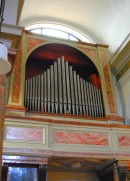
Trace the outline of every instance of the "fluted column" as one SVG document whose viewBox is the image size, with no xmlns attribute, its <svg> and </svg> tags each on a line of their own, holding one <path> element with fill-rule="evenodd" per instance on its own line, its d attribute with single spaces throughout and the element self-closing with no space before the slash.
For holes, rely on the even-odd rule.
<svg viewBox="0 0 130 181">
<path fill-rule="evenodd" d="M 0 75 L 0 181 L 1 181 L 2 165 L 2 159 L 3 145 L 3 141 L 4 125 L 4 119 L 5 107 L 6 91 L 6 75 Z"/>
</svg>

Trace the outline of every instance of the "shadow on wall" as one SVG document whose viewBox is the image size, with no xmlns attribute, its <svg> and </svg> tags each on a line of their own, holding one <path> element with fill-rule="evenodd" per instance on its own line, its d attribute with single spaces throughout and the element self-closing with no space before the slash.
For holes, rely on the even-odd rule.
<svg viewBox="0 0 130 181">
<path fill-rule="evenodd" d="M 129 95 L 127 102 L 126 108 L 126 112 L 125 119 L 126 117 L 125 122 L 126 125 L 130 125 L 130 97 Z"/>
</svg>

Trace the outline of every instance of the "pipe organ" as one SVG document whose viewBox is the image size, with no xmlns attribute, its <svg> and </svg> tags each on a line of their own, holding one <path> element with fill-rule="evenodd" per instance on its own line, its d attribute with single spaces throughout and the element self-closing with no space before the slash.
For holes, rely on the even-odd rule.
<svg viewBox="0 0 130 181">
<path fill-rule="evenodd" d="M 61 57 L 48 68 L 47 70 L 40 74 L 27 79 L 25 82 L 25 89 L 24 104 L 28 111 L 47 112 L 54 113 L 67 114 L 87 116 L 96 117 L 104 117 L 104 108 L 102 98 L 101 90 L 94 86 L 94 85 L 87 81 L 83 78 L 74 70 L 72 66 L 68 65 L 68 62 L 64 60 L 64 57 Z"/>
</svg>

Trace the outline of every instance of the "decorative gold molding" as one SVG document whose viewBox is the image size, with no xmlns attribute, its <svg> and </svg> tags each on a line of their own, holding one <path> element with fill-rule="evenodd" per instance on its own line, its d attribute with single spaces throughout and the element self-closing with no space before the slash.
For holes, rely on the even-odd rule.
<svg viewBox="0 0 130 181">
<path fill-rule="evenodd" d="M 121 70 L 116 76 L 117 82 L 130 68 L 130 59 L 129 61 Z"/>
<path fill-rule="evenodd" d="M 127 51 L 129 51 L 130 47 L 130 32 L 119 48 L 114 55 L 111 61 L 110 60 L 110 65 L 113 70 L 114 68 L 114 67 L 118 65 L 118 63 L 119 65 Z"/>
</svg>

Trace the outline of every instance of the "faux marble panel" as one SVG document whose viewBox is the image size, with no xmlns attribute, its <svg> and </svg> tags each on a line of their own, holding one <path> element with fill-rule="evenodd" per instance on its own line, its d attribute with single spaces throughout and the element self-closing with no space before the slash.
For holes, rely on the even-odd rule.
<svg viewBox="0 0 130 181">
<path fill-rule="evenodd" d="M 43 40 L 32 38 L 28 38 L 27 47 L 27 52 L 28 52 L 33 48 L 38 45 L 45 42 L 45 40 Z"/>
<path fill-rule="evenodd" d="M 93 49 L 81 47 L 80 48 L 85 54 L 86 52 L 86 56 L 87 54 L 93 61 L 94 59 L 94 61 L 97 65 L 97 62 L 96 51 Z"/>
<path fill-rule="evenodd" d="M 104 49 L 100 49 L 99 51 L 103 67 L 103 70 L 105 78 L 106 90 L 108 99 L 109 107 L 111 113 L 115 113 L 116 112 L 115 107 L 113 94 L 112 89 L 110 78 L 108 67 L 107 62 L 107 58 L 106 51 Z"/>
<path fill-rule="evenodd" d="M 122 135 L 118 136 L 119 147 L 120 146 L 130 146 L 130 135 Z"/>
<path fill-rule="evenodd" d="M 17 140 L 32 141 L 42 141 L 42 129 L 38 128 L 31 128 L 17 127 L 7 126 L 6 128 L 5 135 L 5 139 L 12 140 Z"/>
<path fill-rule="evenodd" d="M 21 70 L 22 58 L 22 43 L 21 41 L 19 49 L 16 56 L 14 66 L 13 68 L 14 72 L 13 85 L 12 98 L 12 102 L 17 103 L 19 103 L 20 87 Z"/>
<path fill-rule="evenodd" d="M 53 137 L 55 143 L 70 144 L 76 144 L 91 145 L 99 145 L 108 146 L 109 142 L 108 144 L 108 135 L 104 134 L 100 134 L 88 133 L 82 133 L 66 132 L 59 131 L 55 131 L 54 130 Z"/>
</svg>

